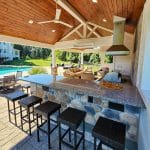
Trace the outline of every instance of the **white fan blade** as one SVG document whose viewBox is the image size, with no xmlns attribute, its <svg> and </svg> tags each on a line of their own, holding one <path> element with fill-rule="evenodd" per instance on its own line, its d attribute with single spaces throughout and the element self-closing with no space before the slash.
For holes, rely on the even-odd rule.
<svg viewBox="0 0 150 150">
<path fill-rule="evenodd" d="M 55 22 L 55 20 L 50 20 L 48 21 L 38 22 L 38 24 L 44 24 L 48 23 Z"/>
<path fill-rule="evenodd" d="M 59 23 L 66 26 L 70 28 L 74 27 L 73 26 L 62 21 L 59 21 Z"/>
<path fill-rule="evenodd" d="M 55 20 L 59 20 L 60 18 L 61 13 L 61 9 L 56 9 Z"/>
</svg>

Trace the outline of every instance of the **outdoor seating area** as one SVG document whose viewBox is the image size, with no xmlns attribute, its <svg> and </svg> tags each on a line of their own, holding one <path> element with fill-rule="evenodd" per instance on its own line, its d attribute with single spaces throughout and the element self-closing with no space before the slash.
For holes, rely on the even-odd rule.
<svg viewBox="0 0 150 150">
<path fill-rule="evenodd" d="M 150 72 L 149 68 L 150 64 L 150 30 L 149 26 L 150 22 L 150 0 L 138 0 L 134 1 L 114 0 L 40 0 L 21 0 L 0 1 L 0 7 L 1 11 L 0 20 L 0 61 L 0 92 L 0 150 L 85 150 L 149 150 L 150 136 L 150 83 L 149 76 Z"/>
</svg>

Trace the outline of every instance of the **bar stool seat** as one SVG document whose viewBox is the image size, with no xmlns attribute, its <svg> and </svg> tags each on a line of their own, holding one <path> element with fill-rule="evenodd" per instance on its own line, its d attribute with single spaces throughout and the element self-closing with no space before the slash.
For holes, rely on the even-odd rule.
<svg viewBox="0 0 150 150">
<path fill-rule="evenodd" d="M 84 148 L 85 139 L 84 141 L 85 127 L 85 121 L 84 121 L 86 114 L 86 112 L 76 109 L 69 107 L 64 111 L 62 112 L 59 118 L 59 149 L 61 150 L 61 143 L 63 143 L 70 147 L 74 149 L 77 149 L 79 146 L 81 142 L 82 140 L 83 142 L 83 150 Z M 74 131 L 74 145 L 71 144 L 63 140 L 65 136 L 66 136 L 68 132 L 69 134 L 69 142 L 71 142 L 71 131 Z M 67 125 L 68 127 L 68 128 L 62 136 L 61 133 L 61 124 Z M 83 121 L 83 125 L 82 132 L 77 130 Z M 81 135 L 80 136 L 80 138 L 77 143 L 77 134 Z"/>
<path fill-rule="evenodd" d="M 23 107 L 27 107 L 25 108 L 30 107 L 31 107 L 41 102 L 42 100 L 42 98 L 35 96 L 30 96 L 25 98 L 24 98 L 19 101 L 19 104 Z"/>
<path fill-rule="evenodd" d="M 68 125 L 69 127 L 73 129 L 77 129 L 81 123 L 84 119 L 86 114 L 86 112 L 76 109 L 70 107 L 68 108 L 63 112 L 61 114 L 59 118 L 59 121 L 64 124 Z"/>
<path fill-rule="evenodd" d="M 50 143 L 51 145 L 50 135 L 58 126 L 58 121 L 51 118 L 50 117 L 50 116 L 58 111 L 59 112 L 58 116 L 60 115 L 60 111 L 61 105 L 57 103 L 49 101 L 42 103 L 41 105 L 36 107 L 35 110 L 37 115 L 36 120 L 37 118 L 37 139 L 38 143 L 40 141 L 39 132 L 40 131 L 41 131 L 48 135 L 48 146 L 49 150 L 51 148 Z M 47 124 L 47 131 L 41 128 L 46 122 Z M 56 126 L 52 128 L 54 129 L 51 129 L 50 122 L 51 120 L 55 125 Z M 43 119 L 42 121 L 42 116 L 46 117 L 45 118 L 45 121 L 43 122 L 42 123 Z M 41 124 L 39 124 L 39 120 L 38 122 L 39 117 L 41 117 Z"/>
<path fill-rule="evenodd" d="M 29 125 L 29 133 L 31 136 L 31 130 L 32 126 L 31 128 L 31 123 L 35 121 L 36 119 L 34 117 L 34 106 L 38 104 L 41 104 L 42 100 L 42 98 L 35 96 L 31 96 L 24 98 L 19 101 L 18 103 L 20 104 L 20 108 L 21 122 L 21 127 L 23 131 L 23 125 L 26 123 L 30 124 Z M 23 116 L 22 106 L 23 107 L 27 109 L 27 114 Z M 31 113 L 33 115 L 33 119 L 31 121 L 31 115 L 30 117 Z M 31 108 L 32 106 L 32 113 L 31 111 L 30 107 Z M 24 124 L 23 122 L 24 120 Z"/>
<path fill-rule="evenodd" d="M 114 149 L 120 150 L 124 150 L 125 148 L 125 137 L 126 129 L 126 125 L 122 123 L 109 119 L 102 117 L 100 117 L 97 122 L 93 129 L 92 134 L 94 137 L 94 150 L 96 150 L 96 140 L 98 139 L 100 140 L 100 144 L 98 145 L 98 149 L 101 148 L 102 150 L 102 144 L 106 145 Z"/>
<path fill-rule="evenodd" d="M 16 113 L 16 109 L 20 107 L 16 107 L 16 101 L 20 101 L 19 100 L 28 96 L 29 95 L 19 90 L 7 90 L 9 91 L 5 90 L 3 93 L 3 96 L 6 97 L 8 105 L 8 112 L 9 118 L 9 122 L 13 123 L 16 127 L 17 125 L 17 118 L 16 118 L 19 113 Z M 12 122 L 11 115 L 15 115 L 14 116 L 15 123 Z M 11 110 L 10 105 L 10 100 L 13 104 L 13 108 Z"/>
</svg>

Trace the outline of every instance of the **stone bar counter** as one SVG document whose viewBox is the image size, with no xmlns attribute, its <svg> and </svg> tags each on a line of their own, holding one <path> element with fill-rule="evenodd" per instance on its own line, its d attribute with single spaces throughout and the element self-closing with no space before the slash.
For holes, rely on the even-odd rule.
<svg viewBox="0 0 150 150">
<path fill-rule="evenodd" d="M 62 109 L 63 111 L 67 107 L 72 107 L 83 110 L 87 112 L 86 119 L 86 137 L 91 138 L 91 130 L 93 126 L 96 122 L 99 117 L 102 116 L 115 120 L 125 123 L 127 126 L 126 138 L 128 143 L 132 143 L 132 144 L 136 143 L 137 139 L 138 131 L 138 122 L 141 108 L 145 107 L 142 99 L 136 87 L 132 86 L 130 82 L 122 83 L 123 89 L 121 90 L 113 90 L 102 88 L 99 84 L 94 81 L 89 81 L 85 80 L 57 77 L 56 78 L 49 75 L 30 76 L 21 79 L 32 83 L 31 87 L 32 92 L 37 91 L 34 93 L 38 96 L 42 97 L 44 101 L 51 100 L 56 102 L 61 103 Z M 109 102 L 119 103 L 124 105 L 124 111 L 120 111 L 113 109 L 109 109 Z M 92 101 L 88 99 L 92 97 Z"/>
</svg>

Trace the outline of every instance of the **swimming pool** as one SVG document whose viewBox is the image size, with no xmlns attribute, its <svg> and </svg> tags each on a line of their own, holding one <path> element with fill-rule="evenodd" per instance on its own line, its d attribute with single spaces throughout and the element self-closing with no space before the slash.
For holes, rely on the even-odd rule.
<svg viewBox="0 0 150 150">
<path fill-rule="evenodd" d="M 23 71 L 28 71 L 32 68 L 30 67 L 11 67 L 5 66 L 7 67 L 2 66 L 2 68 L 0 65 L 0 75 L 4 75 L 10 73 L 14 73 L 18 71 L 22 71 L 25 72 Z"/>
</svg>

